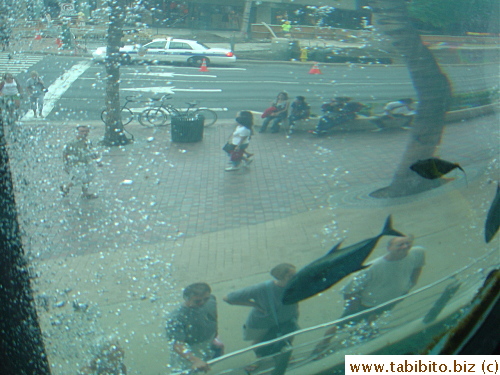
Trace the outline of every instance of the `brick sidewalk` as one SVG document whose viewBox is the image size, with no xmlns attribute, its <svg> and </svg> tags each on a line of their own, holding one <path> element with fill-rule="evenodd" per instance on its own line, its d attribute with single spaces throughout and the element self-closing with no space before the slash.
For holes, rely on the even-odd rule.
<svg viewBox="0 0 500 375">
<path fill-rule="evenodd" d="M 426 192 L 429 207 L 418 204 L 420 197 L 388 201 L 369 198 L 368 193 L 388 184 L 406 144 L 407 132 L 399 130 L 384 132 L 337 133 L 330 137 L 316 138 L 306 133 L 297 133 L 288 138 L 282 134 L 255 134 L 249 147 L 256 160 L 247 171 L 224 172 L 228 159 L 221 149 L 234 125 L 224 121 L 206 129 L 202 143 L 172 143 L 168 128 L 148 129 L 132 123 L 127 127 L 135 136 L 134 144 L 103 150 L 104 165 L 91 188 L 101 194 L 97 200 L 82 200 L 75 188 L 66 199 L 60 197 L 58 188 L 63 179 L 61 152 L 63 145 L 74 136 L 75 122 L 60 123 L 43 120 L 21 122 L 8 136 L 10 157 L 16 186 L 16 198 L 27 249 L 38 277 L 34 281 L 36 291 L 53 302 L 68 301 L 62 308 L 49 305 L 49 313 L 42 312 L 42 325 L 51 338 L 48 349 L 57 374 L 76 373 L 75 360 L 65 358 L 72 350 L 81 354 L 96 336 L 116 333 L 125 344 L 127 367 L 157 373 L 163 371 L 168 355 L 162 329 L 165 314 L 179 301 L 181 288 L 194 281 L 208 281 L 219 299 L 229 291 L 267 279 L 269 269 L 277 263 L 290 262 L 300 267 L 323 254 L 342 238 L 350 244 L 378 233 L 387 214 L 393 213 L 397 230 L 417 234 L 419 244 L 433 249 L 438 242 L 440 252 L 430 252 L 422 283 L 437 276 L 436 267 L 447 267 L 449 261 L 439 253 L 457 248 L 469 234 L 457 220 L 469 220 L 462 206 L 446 202 L 448 221 L 430 220 L 444 215 L 438 202 L 447 190 Z M 469 185 L 474 184 L 498 150 L 497 130 L 491 127 L 492 117 L 447 127 L 439 155 L 448 160 L 460 160 L 468 175 Z M 307 327 L 336 318 L 341 310 L 338 285 L 322 298 L 308 300 L 301 304 L 301 327 Z M 229 351 L 246 346 L 236 331 L 249 311 L 220 304 L 221 334 Z M 89 304 L 89 312 L 84 315 L 74 312 L 71 306 L 73 299 Z M 103 124 L 95 121 L 90 138 L 97 140 L 102 136 Z M 450 188 L 465 188 L 463 177 L 459 178 Z M 382 244 L 374 251 L 373 258 L 384 251 Z M 442 231 L 448 240 L 435 239 Z M 451 194 L 445 198 L 450 201 L 461 194 Z M 469 255 L 455 258 L 466 261 Z"/>
</svg>

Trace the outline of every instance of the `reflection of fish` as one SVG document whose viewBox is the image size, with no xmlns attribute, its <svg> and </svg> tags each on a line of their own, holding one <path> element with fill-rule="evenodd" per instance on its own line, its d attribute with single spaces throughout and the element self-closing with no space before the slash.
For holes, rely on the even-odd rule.
<svg viewBox="0 0 500 375">
<path fill-rule="evenodd" d="M 498 231 L 500 224 L 500 183 L 497 187 L 496 195 L 488 212 L 486 221 L 485 226 L 485 239 L 486 243 L 489 243 Z"/>
<path fill-rule="evenodd" d="M 329 288 L 349 274 L 366 267 L 361 265 L 372 251 L 381 237 L 385 235 L 400 236 L 405 235 L 393 229 L 392 224 L 391 216 L 388 216 L 382 231 L 378 236 L 364 240 L 341 250 L 340 247 L 341 243 L 338 244 L 324 256 L 316 260 L 300 270 L 289 282 L 285 288 L 282 301 L 286 305 L 293 304 L 313 296 Z"/>
<path fill-rule="evenodd" d="M 428 158 L 430 159 L 420 160 L 410 166 L 410 169 L 414 171 L 424 178 L 429 179 L 435 179 L 439 178 L 453 170 L 457 168 L 461 170 L 465 175 L 465 171 L 462 168 L 458 163 L 453 163 L 443 160 L 436 158 Z"/>
</svg>

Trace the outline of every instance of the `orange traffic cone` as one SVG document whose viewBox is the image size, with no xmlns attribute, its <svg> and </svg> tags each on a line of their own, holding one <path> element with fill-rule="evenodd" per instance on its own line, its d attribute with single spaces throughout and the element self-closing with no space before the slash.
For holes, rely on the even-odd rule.
<svg viewBox="0 0 500 375">
<path fill-rule="evenodd" d="M 321 70 L 319 69 L 318 64 L 316 61 L 311 69 L 310 68 L 309 74 L 322 74 Z"/>
<path fill-rule="evenodd" d="M 41 34 L 40 34 L 39 30 L 36 30 L 36 34 L 34 38 L 36 40 L 41 40 L 42 38 Z"/>
<path fill-rule="evenodd" d="M 207 68 L 206 60 L 207 59 L 203 58 L 201 66 L 199 70 L 201 72 L 208 72 L 209 70 Z"/>
</svg>

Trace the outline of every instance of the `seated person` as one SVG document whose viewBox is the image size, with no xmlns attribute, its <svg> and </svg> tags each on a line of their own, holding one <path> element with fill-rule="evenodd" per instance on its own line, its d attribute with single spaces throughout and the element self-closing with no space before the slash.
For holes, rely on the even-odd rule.
<svg viewBox="0 0 500 375">
<path fill-rule="evenodd" d="M 409 129 L 413 120 L 414 114 L 415 116 L 415 111 L 412 107 L 413 99 L 409 98 L 404 98 L 397 101 L 390 102 L 385 105 L 384 110 L 384 115 L 380 116 L 376 119 L 371 121 L 378 127 L 373 131 L 381 131 L 384 127 L 384 121 L 390 119 L 403 119 L 401 127 L 403 129 Z"/>
<path fill-rule="evenodd" d="M 293 103 L 291 105 L 291 113 L 289 117 L 289 121 L 290 129 L 294 128 L 294 123 L 295 121 L 309 118 L 310 114 L 310 106 L 306 102 L 304 96 L 297 96 Z"/>
<path fill-rule="evenodd" d="M 271 112 L 265 118 L 260 129 L 259 133 L 264 133 L 266 130 L 268 125 L 272 120 L 271 133 L 279 133 L 279 124 L 288 117 L 289 102 L 288 98 L 288 94 L 284 92 L 280 92 L 277 96 L 276 100 L 271 104 L 271 107 L 275 107 L 275 111 Z"/>
<path fill-rule="evenodd" d="M 350 102 L 351 98 L 344 97 L 340 97 L 331 100 L 331 102 L 323 105 L 322 109 L 325 113 L 320 119 L 315 130 L 310 132 L 316 135 L 325 135 L 330 130 L 336 126 L 341 125 L 356 118 L 356 114 L 365 106 L 358 102 Z"/>
</svg>

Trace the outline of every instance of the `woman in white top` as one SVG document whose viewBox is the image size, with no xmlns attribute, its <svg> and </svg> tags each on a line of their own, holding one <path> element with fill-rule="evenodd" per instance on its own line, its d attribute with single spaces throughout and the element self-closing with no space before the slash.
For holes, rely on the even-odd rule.
<svg viewBox="0 0 500 375">
<path fill-rule="evenodd" d="M 245 160 L 246 165 L 250 164 L 251 159 L 245 159 L 244 156 L 245 151 L 249 144 L 251 136 L 253 132 L 252 128 L 253 124 L 253 114 L 249 111 L 240 111 L 237 115 L 236 119 L 237 125 L 224 148 L 230 157 L 232 165 L 231 167 L 226 168 L 226 171 L 233 171 L 239 169 L 243 160 Z"/>
<path fill-rule="evenodd" d="M 15 110 L 20 107 L 20 100 L 22 92 L 21 86 L 11 73 L 7 73 L 3 75 L 3 79 L 0 83 L 0 95 L 2 99 L 3 103 L 2 107 L 7 109 L 9 112 L 9 118 L 15 121 L 14 114 Z"/>
</svg>

